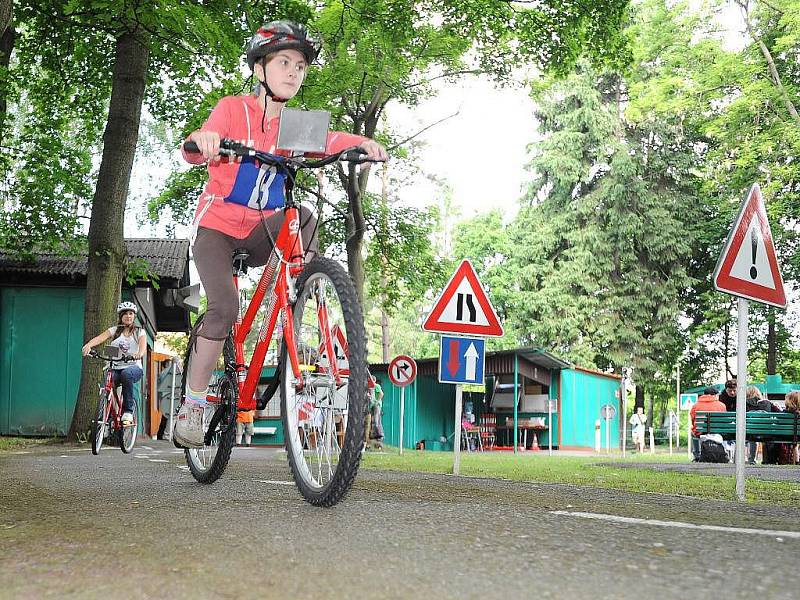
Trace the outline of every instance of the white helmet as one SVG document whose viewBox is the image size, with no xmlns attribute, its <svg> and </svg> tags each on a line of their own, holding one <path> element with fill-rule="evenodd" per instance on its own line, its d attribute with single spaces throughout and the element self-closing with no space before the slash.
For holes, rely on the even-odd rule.
<svg viewBox="0 0 800 600">
<path fill-rule="evenodd" d="M 128 311 L 133 311 L 134 315 L 138 314 L 138 309 L 137 305 L 133 302 L 129 301 L 123 301 L 118 305 L 117 310 L 118 315 L 123 312 Z"/>
</svg>

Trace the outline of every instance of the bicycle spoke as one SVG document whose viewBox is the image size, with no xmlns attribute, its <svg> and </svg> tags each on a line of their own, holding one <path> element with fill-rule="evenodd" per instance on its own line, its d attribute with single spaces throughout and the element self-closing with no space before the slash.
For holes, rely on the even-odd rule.
<svg viewBox="0 0 800 600">
<path fill-rule="evenodd" d="M 288 359 L 283 361 L 282 394 L 285 409 L 284 413 L 287 449 L 294 476 L 302 493 L 309 502 L 328 505 L 337 502 L 352 480 L 360 455 L 359 439 L 363 436 L 363 422 L 354 429 L 352 425 L 360 420 L 349 416 L 354 405 L 358 414 L 362 414 L 366 392 L 366 374 L 364 354 L 363 326 L 350 315 L 346 316 L 343 294 L 354 302 L 355 295 L 349 278 L 340 266 L 326 259 L 314 259 L 320 263 L 317 269 L 307 269 L 300 293 L 294 307 L 294 347 L 301 367 L 299 377 L 295 376 Z M 358 359 L 357 369 L 364 381 L 359 385 L 355 397 L 350 396 L 353 343 Z M 348 444 L 343 439 L 350 439 L 349 451 L 345 451 Z M 347 466 L 344 472 L 341 467 L 343 460 Z"/>
</svg>

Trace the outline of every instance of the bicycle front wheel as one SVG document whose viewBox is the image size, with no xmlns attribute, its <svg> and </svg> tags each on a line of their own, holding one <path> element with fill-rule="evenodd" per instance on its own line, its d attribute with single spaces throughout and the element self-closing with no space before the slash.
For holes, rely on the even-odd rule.
<svg viewBox="0 0 800 600">
<path fill-rule="evenodd" d="M 104 389 L 100 392 L 100 396 L 97 403 L 95 417 L 92 423 L 92 454 L 98 455 L 102 446 L 108 427 L 109 408 L 108 400 L 109 396 L 108 391 Z"/>
<path fill-rule="evenodd" d="M 224 345 L 223 354 L 222 376 L 209 383 L 209 395 L 216 396 L 217 401 L 209 404 L 204 412 L 203 423 L 205 442 L 202 448 L 185 449 L 185 458 L 191 474 L 199 483 L 213 483 L 222 475 L 229 461 L 235 441 L 236 410 L 238 395 L 238 384 L 229 367 L 235 362 L 232 336 L 229 335 Z M 182 382 L 182 398 L 185 396 L 191 364 L 192 349 L 203 318 L 199 317 L 190 335 Z"/>
<path fill-rule="evenodd" d="M 137 421 L 138 408 L 136 404 L 134 404 L 133 414 L 134 420 L 131 426 L 123 427 L 121 431 L 120 430 L 119 441 L 120 449 L 125 453 L 130 453 L 134 447 L 138 430 L 138 419 Z"/>
<path fill-rule="evenodd" d="M 317 257 L 307 265 L 297 282 L 298 297 L 294 307 L 294 347 L 299 358 L 301 375 L 299 379 L 294 376 L 285 340 L 280 364 L 282 369 L 281 386 L 282 414 L 288 459 L 294 479 L 303 497 L 313 505 L 332 506 L 339 502 L 350 488 L 358 470 L 364 436 L 364 422 L 367 393 L 366 343 L 362 311 L 352 281 L 346 271 L 334 260 Z M 336 382 L 331 366 L 334 361 L 338 366 L 341 380 Z M 328 356 L 326 338 L 334 348 L 333 356 Z"/>
</svg>

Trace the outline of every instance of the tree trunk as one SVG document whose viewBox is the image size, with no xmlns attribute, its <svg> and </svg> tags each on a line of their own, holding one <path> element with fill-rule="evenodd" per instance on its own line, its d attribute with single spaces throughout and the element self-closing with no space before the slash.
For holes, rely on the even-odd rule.
<svg viewBox="0 0 800 600">
<path fill-rule="evenodd" d="M 636 385 L 635 394 L 635 400 L 633 412 L 634 414 L 636 411 L 636 409 L 640 407 L 644 409 L 645 408 L 644 389 L 643 385 Z"/>
<path fill-rule="evenodd" d="M 138 139 L 139 125 L 148 68 L 149 50 L 147 37 L 140 32 L 127 32 L 117 39 L 112 78 L 112 91 L 108 117 L 103 139 L 103 151 L 93 203 L 88 238 L 89 251 L 84 326 L 84 339 L 89 339 L 115 323 L 115 311 L 125 267 L 125 252 L 123 232 L 124 215 L 131 172 Z M 100 381 L 102 363 L 86 360 L 82 369 L 80 386 L 68 438 L 75 440 L 90 430 L 97 398 L 97 386 Z"/>
<path fill-rule="evenodd" d="M 16 36 L 16 31 L 12 24 L 13 20 L 13 9 L 12 0 L 0 0 L 0 69 L 6 71 L 9 66 Z M 5 131 L 4 131 L 7 109 L 7 97 L 8 91 L 4 83 L 0 85 L 0 146 L 5 139 Z"/>
<path fill-rule="evenodd" d="M 777 340 L 775 322 L 775 314 L 774 309 L 770 308 L 768 311 L 768 342 L 766 366 L 766 371 L 767 375 L 776 375 L 777 359 Z"/>
<path fill-rule="evenodd" d="M 347 194 L 348 200 L 348 216 L 346 220 L 346 249 L 348 261 L 348 269 L 354 283 L 359 300 L 364 304 L 364 285 L 365 277 L 363 256 L 362 251 L 366 224 L 364 212 L 362 195 L 367 186 L 370 170 L 365 163 L 357 174 L 355 165 L 351 165 L 345 174 L 344 168 L 339 171 L 340 179 Z M 380 86 L 374 92 L 370 102 L 366 107 L 361 118 L 355 120 L 352 133 L 370 138 L 374 136 L 381 113 L 387 101 L 384 86 Z"/>
<path fill-rule="evenodd" d="M 390 343 L 389 336 L 389 323 L 388 316 L 385 310 L 381 309 L 381 329 L 382 351 L 382 360 L 385 364 L 389 362 Z"/>
</svg>

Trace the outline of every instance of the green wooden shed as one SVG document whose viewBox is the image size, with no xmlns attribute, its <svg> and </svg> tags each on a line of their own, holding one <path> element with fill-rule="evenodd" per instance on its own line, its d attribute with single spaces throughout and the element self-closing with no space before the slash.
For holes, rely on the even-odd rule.
<svg viewBox="0 0 800 600">
<path fill-rule="evenodd" d="M 87 260 L 85 256 L 67 257 L 42 253 L 29 261 L 0 253 L 0 435 L 65 435 L 71 422 L 80 376 Z M 176 289 L 189 285 L 189 240 L 161 239 L 126 239 L 125 243 L 129 257 L 146 261 L 158 279 L 158 290 L 148 280 L 123 284 L 122 296 L 140 306 L 137 320 L 146 332 L 150 356 L 155 337 L 159 331 L 189 331 L 189 314 L 176 304 Z M 159 425 L 150 421 L 154 413 L 156 376 L 154 360 L 144 360 L 145 373 L 137 390 L 139 395 L 140 427 L 148 433 Z"/>
<path fill-rule="evenodd" d="M 481 392 L 463 392 L 465 413 L 470 409 L 479 428 L 487 417 L 495 421 L 495 447 L 513 449 L 515 438 L 528 449 L 533 445 L 533 432 L 540 447 L 547 447 L 551 438 L 553 448 L 586 450 L 595 448 L 595 423 L 600 417 L 601 407 L 610 403 L 617 411 L 609 426 L 611 446 L 618 449 L 620 437 L 620 402 L 618 398 L 621 376 L 575 366 L 541 349 L 521 348 L 487 353 L 485 362 L 486 384 Z M 405 388 L 403 439 L 403 448 L 414 448 L 423 441 L 426 449 L 452 450 L 455 425 L 455 385 L 438 383 L 438 358 L 418 359 L 418 376 L 414 383 Z M 384 389 L 383 424 L 387 444 L 399 446 L 400 390 L 388 381 L 387 364 L 373 364 L 370 368 Z M 527 423 L 543 424 L 545 429 L 531 427 L 525 435 Z"/>
</svg>

